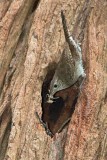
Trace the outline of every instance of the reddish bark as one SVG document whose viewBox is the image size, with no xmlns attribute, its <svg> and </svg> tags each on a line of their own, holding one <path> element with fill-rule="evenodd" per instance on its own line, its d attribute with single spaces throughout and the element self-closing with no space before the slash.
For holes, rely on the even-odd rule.
<svg viewBox="0 0 107 160">
<path fill-rule="evenodd" d="M 1 2 L 0 3 L 0 63 L 0 141 L 0 160 L 4 159 L 8 160 L 39 159 L 54 160 L 58 159 L 73 160 L 79 159 L 80 160 L 106 160 L 107 158 L 107 100 L 107 42 L 107 4 L 106 0 L 98 1 L 100 0 L 92 0 L 77 1 L 73 0 L 64 1 L 41 0 L 37 6 L 36 1 L 30 0 L 26 0 L 10 1 L 6 0 Z M 41 99 L 41 90 L 44 79 L 48 71 L 48 66 L 55 61 L 57 63 L 63 49 L 65 40 L 62 28 L 60 13 L 63 8 L 67 21 L 68 27 L 73 35 L 81 44 L 85 70 L 86 74 L 86 79 L 83 86 L 68 128 L 66 126 L 61 133 L 57 134 L 52 138 L 46 135 L 45 131 L 34 114 L 36 110 L 42 116 Z"/>
</svg>

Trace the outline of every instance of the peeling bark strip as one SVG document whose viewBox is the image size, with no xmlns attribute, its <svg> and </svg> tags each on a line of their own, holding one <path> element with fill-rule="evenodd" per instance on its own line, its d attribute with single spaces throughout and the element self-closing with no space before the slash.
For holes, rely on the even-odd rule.
<svg viewBox="0 0 107 160">
<path fill-rule="evenodd" d="M 105 58 L 107 61 L 107 46 L 105 49 L 104 45 L 105 47 L 107 43 L 107 16 L 106 18 L 107 12 L 107 1 L 103 0 L 104 1 L 100 1 L 96 0 L 98 1 L 89 1 L 89 6 L 86 5 L 88 1 L 84 4 L 85 8 L 83 10 L 87 10 L 92 7 L 92 9 L 86 20 L 86 25 L 84 29 L 84 35 L 83 46 L 82 48 L 85 55 L 84 56 L 86 60 L 87 72 L 86 70 L 87 77 L 86 84 L 84 88 L 79 102 L 78 103 L 78 110 L 76 110 L 75 115 L 72 121 L 68 131 L 68 135 L 66 143 L 64 160 L 65 159 L 70 159 L 71 156 L 73 160 L 77 159 L 82 160 L 94 160 L 92 159 L 99 160 L 106 160 L 107 158 L 107 142 L 105 138 L 107 134 L 106 130 L 107 126 L 107 111 L 106 109 L 107 103 L 104 102 L 104 98 L 107 90 L 107 83 L 106 85 L 107 77 L 107 73 L 105 70 L 105 63 L 106 65 Z M 84 11 L 82 13 L 82 17 L 84 17 Z"/>
<path fill-rule="evenodd" d="M 3 81 L 0 86 L 1 90 L 0 105 L 0 152 L 0 160 L 3 160 L 5 156 L 6 158 L 7 145 L 9 145 L 9 137 L 11 129 L 15 124 L 13 121 L 11 123 L 11 116 L 15 114 L 10 112 L 11 108 L 13 112 L 14 103 L 15 104 L 17 99 L 17 95 L 20 89 L 19 83 L 20 85 L 21 83 L 21 79 L 23 75 L 22 75 L 26 52 L 27 51 L 28 35 L 31 25 L 33 16 L 33 12 L 37 6 L 38 2 L 39 1 L 30 1 L 26 1 L 26 5 L 25 6 L 25 1 L 20 1 L 14 2 L 8 1 L 11 3 L 7 4 L 9 3 L 2 4 L 4 3 L 0 2 L 0 6 L 2 17 L 0 24 L 1 25 L 2 25 L 0 29 L 0 35 L 1 40 L 0 44 L 0 48 L 2 52 L 0 52 L 0 64 L 4 64 L 5 65 L 1 65 L 0 72 L 2 76 L 0 76 L 0 83 L 3 75 L 4 76 L 5 76 Z M 15 150 L 15 146 L 14 148 L 14 152 L 12 151 L 15 155 L 16 154 Z M 13 154 L 9 155 L 13 157 Z M 9 53 L 6 55 L 7 51 Z M 20 75 L 17 73 L 21 73 Z M 18 124 L 18 120 L 17 118 L 17 122 Z M 14 48 L 10 48 L 13 47 L 14 45 Z M 20 121 L 19 124 L 21 124 Z M 5 14 L 4 12 L 5 9 Z"/>
<path fill-rule="evenodd" d="M 0 132 L 2 143 L 0 143 L 2 147 L 2 153 L 0 149 L 0 160 L 44 160 L 42 159 L 51 160 L 107 160 L 107 97 L 107 41 L 107 0 L 83 0 L 79 1 L 75 0 L 62 1 L 54 0 L 41 0 L 37 8 L 35 10 L 36 0 L 19 0 L 15 1 L 9 0 L 2 0 L 0 3 L 0 76 L 0 89 L 2 87 L 0 99 L 0 119 L 3 118 L 0 122 Z M 68 130 L 65 127 L 60 134 L 56 134 L 53 139 L 46 135 L 45 131 L 39 123 L 35 115 L 35 111 L 41 115 L 41 89 L 44 78 L 47 73 L 47 66 L 53 62 L 57 63 L 63 50 L 65 40 L 64 38 L 60 15 L 60 10 L 64 11 L 70 33 L 73 33 L 73 36 L 81 42 L 82 48 L 83 58 L 86 70 L 87 78 L 82 89 L 72 117 L 72 120 L 69 125 Z M 8 114 L 9 99 L 8 98 L 11 94 L 11 111 L 12 117 L 11 124 L 9 123 L 11 118 L 10 114 Z"/>
<path fill-rule="evenodd" d="M 8 104 L 5 111 L 4 112 L 0 118 L 0 160 L 4 159 L 8 143 L 10 133 L 11 129 L 12 115 L 11 111 L 10 104 Z"/>
<path fill-rule="evenodd" d="M 21 33 L 21 30 L 25 20 L 26 19 L 28 14 L 31 9 L 33 4 L 36 1 L 30 0 L 19 0 L 18 2 L 14 1 L 10 4 L 8 9 L 5 14 L 4 17 L 2 17 L 0 25 L 1 26 L 0 29 L 0 93 L 2 88 L 4 77 L 5 75 L 7 70 L 10 63 L 15 50 L 19 37 Z M 5 7 L 4 5 L 3 7 Z"/>
</svg>

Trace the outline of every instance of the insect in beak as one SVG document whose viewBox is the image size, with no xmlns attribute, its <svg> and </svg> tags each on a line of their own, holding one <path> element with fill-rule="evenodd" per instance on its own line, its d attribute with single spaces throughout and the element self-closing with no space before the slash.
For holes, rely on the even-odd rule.
<svg viewBox="0 0 107 160">
<path fill-rule="evenodd" d="M 46 95 L 47 99 L 47 103 L 52 103 L 56 101 L 58 98 L 59 100 L 59 97 L 55 97 L 51 96 L 48 94 Z"/>
</svg>

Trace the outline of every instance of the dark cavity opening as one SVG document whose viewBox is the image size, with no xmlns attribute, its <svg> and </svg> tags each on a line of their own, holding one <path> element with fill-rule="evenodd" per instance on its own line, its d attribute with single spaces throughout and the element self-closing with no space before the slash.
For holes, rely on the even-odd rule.
<svg viewBox="0 0 107 160">
<path fill-rule="evenodd" d="M 38 6 L 40 1 L 41 0 L 35 0 L 35 1 L 32 8 L 32 12 L 34 12 Z"/>
<path fill-rule="evenodd" d="M 43 123 L 45 123 L 47 127 L 54 136 L 56 132 L 61 132 L 63 128 L 67 125 L 71 118 L 73 113 L 74 113 L 75 107 L 76 102 L 77 102 L 79 90 L 78 88 L 79 88 L 77 84 L 75 84 L 72 86 L 68 88 L 61 91 L 57 92 L 60 96 L 59 97 L 61 98 L 55 99 L 57 100 L 52 103 L 48 103 L 47 100 L 47 94 L 49 94 L 48 90 L 49 90 L 50 83 L 53 77 L 57 66 L 56 63 L 54 63 L 49 65 L 48 72 L 44 80 L 42 87 L 41 98 L 42 96 L 42 105 L 41 103 L 42 109 L 42 115 L 41 120 L 42 118 Z M 77 85 L 77 87 L 74 86 Z M 46 131 L 46 126 L 45 129 Z"/>
</svg>

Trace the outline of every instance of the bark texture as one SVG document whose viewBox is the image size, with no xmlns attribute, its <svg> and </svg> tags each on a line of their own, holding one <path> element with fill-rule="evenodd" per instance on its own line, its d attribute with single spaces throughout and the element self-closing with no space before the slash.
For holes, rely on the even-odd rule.
<svg viewBox="0 0 107 160">
<path fill-rule="evenodd" d="M 14 1 L 2 0 L 0 3 L 0 160 L 44 160 L 42 159 L 51 160 L 107 160 L 107 0 L 83 0 L 79 1 L 75 0 L 30 0 L 20 0 Z M 63 32 L 60 13 L 61 9 L 64 11 L 71 34 L 81 43 L 86 76 L 76 107 L 69 125 L 64 128 L 61 133 L 57 134 L 52 138 L 46 135 L 44 128 L 41 125 L 35 115 L 36 110 L 40 115 L 42 114 L 41 103 L 41 90 L 43 81 L 48 71 L 49 66 L 54 62 L 58 62 L 60 56 L 64 46 L 64 41 L 65 41 Z"/>
</svg>

